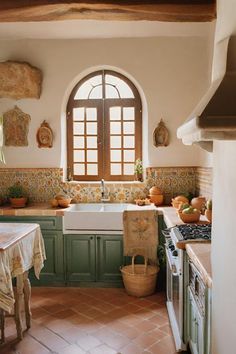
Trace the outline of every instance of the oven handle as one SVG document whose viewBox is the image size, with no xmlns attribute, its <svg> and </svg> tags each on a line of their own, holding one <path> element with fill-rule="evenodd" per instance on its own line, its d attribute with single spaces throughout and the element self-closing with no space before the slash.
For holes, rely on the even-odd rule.
<svg viewBox="0 0 236 354">
<path fill-rule="evenodd" d="M 172 263 L 171 260 L 167 247 L 166 248 L 166 254 L 169 266 L 171 270 L 172 275 L 174 276 L 178 276 L 180 275 L 177 271 L 175 264 Z"/>
</svg>

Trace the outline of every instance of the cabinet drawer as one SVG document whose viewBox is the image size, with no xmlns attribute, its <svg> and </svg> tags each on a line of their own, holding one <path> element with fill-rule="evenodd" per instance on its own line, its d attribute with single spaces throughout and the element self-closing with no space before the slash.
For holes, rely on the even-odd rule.
<svg viewBox="0 0 236 354">
<path fill-rule="evenodd" d="M 38 216 L 40 217 L 34 216 L 0 216 L 0 222 L 9 222 L 28 223 L 35 223 L 39 224 L 42 230 L 61 230 L 62 228 L 62 219 L 61 217 L 47 216 Z"/>
</svg>

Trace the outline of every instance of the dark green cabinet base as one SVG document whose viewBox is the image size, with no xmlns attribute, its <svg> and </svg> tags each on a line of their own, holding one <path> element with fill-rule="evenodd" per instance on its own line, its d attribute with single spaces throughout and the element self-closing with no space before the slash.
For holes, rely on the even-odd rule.
<svg viewBox="0 0 236 354">
<path fill-rule="evenodd" d="M 123 239 L 122 235 L 93 235 L 72 234 L 68 235 L 64 235 L 66 255 L 66 284 L 80 285 L 87 282 L 96 282 L 101 284 L 118 283 L 122 284 L 122 279 L 120 271 L 120 267 L 123 263 Z"/>
</svg>

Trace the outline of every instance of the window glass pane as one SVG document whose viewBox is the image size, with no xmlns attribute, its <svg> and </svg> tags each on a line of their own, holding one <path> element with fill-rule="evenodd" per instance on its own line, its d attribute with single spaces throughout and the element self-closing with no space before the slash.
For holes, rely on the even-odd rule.
<svg viewBox="0 0 236 354">
<path fill-rule="evenodd" d="M 97 175 L 98 173 L 98 168 L 97 164 L 87 164 L 87 175 Z"/>
<path fill-rule="evenodd" d="M 113 75 L 107 74 L 105 76 L 105 82 L 106 84 L 117 85 L 120 79 L 117 77 Z"/>
<path fill-rule="evenodd" d="M 97 75 L 93 77 L 84 82 L 79 88 L 76 93 L 74 97 L 74 99 L 87 99 L 89 94 L 89 93 L 94 86 L 99 85 L 102 83 L 102 75 Z"/>
<path fill-rule="evenodd" d="M 123 139 L 123 147 L 126 148 L 133 148 L 135 147 L 135 143 L 134 136 L 124 136 Z"/>
<path fill-rule="evenodd" d="M 73 152 L 74 158 L 74 162 L 85 162 L 85 151 L 83 150 L 74 150 Z"/>
<path fill-rule="evenodd" d="M 121 150 L 111 150 L 110 153 L 110 160 L 113 162 L 120 162 L 121 160 Z"/>
<path fill-rule="evenodd" d="M 87 134 L 90 135 L 97 135 L 97 123 L 95 122 L 87 122 L 86 124 Z"/>
<path fill-rule="evenodd" d="M 111 175 L 121 175 L 121 164 L 117 164 L 111 163 Z"/>
<path fill-rule="evenodd" d="M 74 122 L 73 127 L 73 134 L 76 135 L 84 135 L 84 123 Z"/>
<path fill-rule="evenodd" d="M 88 137 L 86 138 L 87 142 L 87 148 L 97 148 L 97 137 Z"/>
<path fill-rule="evenodd" d="M 135 151 L 133 150 L 124 150 L 124 162 L 134 162 L 135 160 Z"/>
<path fill-rule="evenodd" d="M 105 88 L 105 97 L 108 98 L 119 98 L 119 95 L 117 89 L 113 86 L 110 85 L 106 85 Z"/>
<path fill-rule="evenodd" d="M 111 122 L 110 125 L 110 134 L 121 134 L 121 123 L 119 122 Z"/>
<path fill-rule="evenodd" d="M 97 109 L 95 108 L 86 108 L 86 120 L 89 121 L 96 121 L 97 119 Z"/>
<path fill-rule="evenodd" d="M 73 120 L 76 121 L 84 121 L 84 107 L 79 107 L 81 108 L 73 108 Z"/>
<path fill-rule="evenodd" d="M 75 100 L 80 99 L 87 99 L 90 91 L 92 87 L 90 83 L 88 82 L 90 81 L 87 81 L 83 83 L 79 88 L 76 93 L 74 97 Z"/>
<path fill-rule="evenodd" d="M 74 136 L 73 140 L 74 142 L 73 146 L 75 147 L 73 148 L 84 148 L 85 144 L 84 146 L 84 137 L 82 137 Z"/>
<path fill-rule="evenodd" d="M 97 150 L 87 150 L 87 162 L 96 162 L 98 161 Z"/>
<path fill-rule="evenodd" d="M 134 122 L 124 122 L 123 125 L 123 133 L 126 134 L 133 134 L 135 133 L 135 129 Z"/>
<path fill-rule="evenodd" d="M 90 93 L 89 95 L 89 99 L 102 99 L 102 86 L 100 85 L 95 87 L 94 87 Z"/>
<path fill-rule="evenodd" d="M 134 164 L 124 164 L 124 175 L 134 175 Z"/>
<path fill-rule="evenodd" d="M 123 110 L 123 120 L 134 120 L 135 116 L 135 114 L 134 107 L 124 107 Z"/>
<path fill-rule="evenodd" d="M 74 174 L 77 175 L 85 175 L 85 164 L 79 164 L 75 163 L 74 166 Z"/>
<path fill-rule="evenodd" d="M 113 148 L 121 148 L 121 136 L 111 136 L 110 139 L 110 147 Z"/>
<path fill-rule="evenodd" d="M 110 120 L 121 120 L 121 107 L 111 107 L 110 110 Z"/>
<path fill-rule="evenodd" d="M 117 88 L 120 94 L 121 98 L 134 98 L 134 95 L 131 89 L 128 85 L 127 83 L 120 79 L 119 78 L 119 83 L 117 84 Z"/>
</svg>

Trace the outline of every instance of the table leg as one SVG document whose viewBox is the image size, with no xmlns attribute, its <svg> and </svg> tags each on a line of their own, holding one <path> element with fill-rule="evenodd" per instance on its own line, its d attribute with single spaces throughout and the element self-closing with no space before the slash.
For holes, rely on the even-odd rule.
<svg viewBox="0 0 236 354">
<path fill-rule="evenodd" d="M 5 331 L 4 333 L 5 327 L 5 311 L 2 309 L 0 309 L 0 318 L 1 334 L 1 343 L 4 343 L 5 341 Z"/>
<path fill-rule="evenodd" d="M 26 325 L 28 330 L 31 326 L 31 316 L 32 316 L 30 308 L 31 289 L 31 285 L 29 280 L 28 277 L 28 271 L 26 271 L 23 275 L 23 283 L 24 299 L 25 307 Z"/>
<path fill-rule="evenodd" d="M 18 339 L 20 339 L 20 341 L 23 337 L 22 330 L 22 311 L 21 313 L 23 298 L 23 274 L 22 274 L 16 277 L 16 286 L 15 305 L 15 318 L 17 334 Z"/>
</svg>

